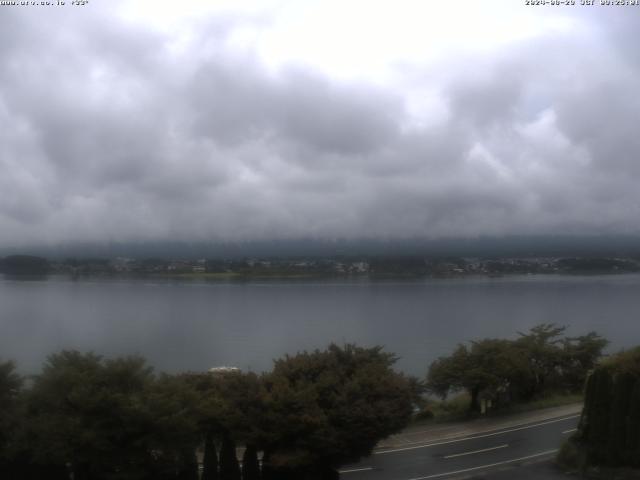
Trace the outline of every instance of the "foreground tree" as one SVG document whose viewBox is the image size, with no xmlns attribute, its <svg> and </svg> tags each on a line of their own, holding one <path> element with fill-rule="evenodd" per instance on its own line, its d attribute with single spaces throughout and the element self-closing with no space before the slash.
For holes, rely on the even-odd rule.
<svg viewBox="0 0 640 480">
<path fill-rule="evenodd" d="M 9 433 L 13 430 L 15 426 L 14 422 L 17 411 L 17 402 L 22 386 L 23 380 L 15 371 L 15 364 L 10 361 L 5 362 L 0 362 L 0 453 L 7 450 L 11 439 Z"/>
<path fill-rule="evenodd" d="M 608 341 L 594 332 L 590 332 L 586 335 L 577 337 L 564 337 L 566 326 L 559 327 L 554 324 L 542 324 L 534 327 L 527 333 L 520 333 L 520 338 L 515 342 L 516 346 L 522 350 L 528 361 L 529 367 L 529 382 L 521 388 L 524 399 L 532 399 L 548 391 L 557 391 L 580 392 L 583 388 L 587 375 L 597 364 Z"/>
<path fill-rule="evenodd" d="M 581 465 L 575 465 L 581 467 L 606 465 L 615 467 L 626 466 L 640 468 L 640 346 L 612 357 L 598 366 L 588 378 L 585 395 L 585 404 L 577 432 L 563 448 L 561 453 L 566 461 L 568 451 L 573 451 L 571 457 Z"/>
<path fill-rule="evenodd" d="M 15 363 L 8 361 L 6 362 L 0 362 L 0 478 L 5 478 L 9 476 L 18 453 L 18 447 L 16 444 L 16 437 L 20 428 L 19 409 L 18 404 L 22 386 L 23 380 L 15 371 Z"/>
<path fill-rule="evenodd" d="M 589 332 L 588 334 L 581 336 L 563 339 L 563 358 L 562 367 L 563 371 L 562 380 L 565 387 L 572 391 L 580 391 L 584 386 L 588 375 L 597 365 L 602 356 L 603 351 L 610 342 L 594 332 Z"/>
<path fill-rule="evenodd" d="M 327 350 L 301 354 L 276 361 L 273 371 L 260 377 L 250 373 L 232 372 L 156 376 L 141 357 L 129 357 L 106 360 L 97 355 L 66 351 L 50 356 L 28 390 L 21 391 L 21 380 L 10 363 L 0 364 L 0 472 L 2 479 L 94 480 L 196 480 L 199 474 L 195 451 L 205 445 L 203 479 L 252 480 L 260 478 L 333 479 L 339 466 L 369 453 L 379 440 L 403 428 L 411 417 L 413 401 L 419 390 L 419 382 L 392 371 L 396 356 L 384 352 L 378 347 L 367 349 L 349 345 L 342 347 L 331 345 Z M 236 456 L 236 444 L 245 447 L 242 472 Z M 219 463 L 216 453 L 216 442 L 222 442 Z M 258 451 L 263 451 L 263 469 L 259 468 Z"/>
<path fill-rule="evenodd" d="M 257 450 L 255 446 L 251 445 L 247 445 L 244 452 L 243 456 L 242 465 L 242 480 L 260 480 L 260 468 L 257 454 Z"/>
<path fill-rule="evenodd" d="M 42 373 L 35 378 L 33 387 L 28 397 L 31 434 L 34 439 L 33 462 L 40 464 L 70 465 L 75 477 L 82 478 L 89 476 L 89 464 L 107 460 L 113 454 L 104 455 L 104 448 L 100 448 L 100 441 L 90 425 L 99 422 L 108 411 L 99 408 L 96 400 L 100 395 L 101 358 L 92 354 L 65 351 L 48 358 Z M 103 391 L 102 396 L 108 393 Z"/>
<path fill-rule="evenodd" d="M 29 428 L 32 448 L 30 463 L 37 465 L 67 465 L 75 480 L 124 479 L 195 479 L 197 468 L 194 455 L 198 439 L 195 394 L 174 376 L 153 377 L 152 371 L 141 357 L 129 357 L 105 360 L 96 355 L 65 351 L 49 357 L 41 374 L 36 377 L 27 398 Z"/>
<path fill-rule="evenodd" d="M 272 474 L 275 469 L 280 477 L 307 478 L 333 478 L 339 466 L 369 454 L 378 441 L 402 429 L 409 421 L 412 411 L 412 388 L 407 378 L 391 370 L 397 358 L 377 347 L 367 349 L 349 345 L 342 347 L 331 345 L 327 350 L 288 356 L 275 362 L 273 372 L 264 378 L 266 392 L 265 407 L 262 424 L 266 437 L 264 441 L 266 470 Z"/>
<path fill-rule="evenodd" d="M 469 411 L 480 412 L 480 398 L 484 397 L 499 404 L 514 401 L 527 401 L 550 392 L 579 392 L 589 371 L 595 366 L 608 342 L 594 332 L 580 337 L 562 337 L 567 327 L 559 327 L 553 324 L 541 324 L 524 333 L 517 340 L 489 339 L 470 342 L 469 346 L 462 344 L 449 356 L 439 358 L 431 364 L 427 376 L 426 386 L 428 391 L 444 398 L 452 392 L 467 391 L 470 397 Z"/>
<path fill-rule="evenodd" d="M 241 473 L 239 463 L 236 454 L 236 444 L 228 435 L 223 440 L 220 455 L 220 480 L 241 480 Z"/>
<path fill-rule="evenodd" d="M 201 441 L 199 426 L 201 414 L 198 394 L 185 382 L 183 377 L 163 374 L 148 386 L 142 405 L 145 410 L 141 429 L 145 434 L 143 443 L 147 460 L 147 470 L 150 479 L 159 478 L 172 479 L 176 477 L 185 479 L 197 477 L 197 462 L 195 458 L 195 452 Z"/>
<path fill-rule="evenodd" d="M 474 412 L 479 412 L 481 395 L 497 401 L 500 397 L 499 393 L 510 397 L 516 394 L 518 385 L 525 383 L 528 374 L 526 359 L 521 351 L 510 342 L 506 340 L 487 339 L 472 342 L 470 347 L 460 344 L 450 357 L 441 357 L 432 363 L 427 376 L 427 387 L 429 391 L 444 398 L 450 393 L 462 390 L 467 391 L 470 397 L 469 411 Z"/>
<path fill-rule="evenodd" d="M 263 414 L 264 408 L 262 384 L 258 376 L 252 373 L 245 373 L 237 371 L 220 372 L 190 373 L 182 377 L 197 394 L 199 403 L 199 427 L 201 434 L 205 439 L 204 448 L 204 464 L 203 479 L 236 478 L 241 474 L 235 452 L 235 444 L 246 445 L 259 445 L 264 436 L 258 421 Z M 216 440 L 222 443 L 219 462 L 217 460 L 215 446 Z M 219 464 L 219 474 L 217 469 Z"/>
<path fill-rule="evenodd" d="M 526 333 L 519 333 L 520 337 L 515 343 L 527 357 L 530 376 L 530 380 L 527 385 L 522 388 L 522 392 L 526 399 L 534 398 L 546 389 L 556 387 L 560 384 L 561 373 L 560 368 L 566 358 L 561 347 L 563 341 L 562 336 L 566 330 L 565 326 L 559 327 L 553 324 L 541 324 L 532 328 Z"/>
<path fill-rule="evenodd" d="M 213 433 L 207 432 L 205 435 L 202 480 L 218 480 L 218 461 L 216 448 Z"/>
</svg>

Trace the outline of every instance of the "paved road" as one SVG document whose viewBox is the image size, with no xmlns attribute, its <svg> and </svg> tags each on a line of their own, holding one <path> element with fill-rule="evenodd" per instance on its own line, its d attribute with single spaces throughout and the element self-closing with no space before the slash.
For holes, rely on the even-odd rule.
<svg viewBox="0 0 640 480">
<path fill-rule="evenodd" d="M 561 444 L 575 430 L 580 415 L 572 414 L 555 418 L 493 430 L 488 430 L 465 436 L 447 437 L 437 440 L 395 448 L 381 449 L 359 463 L 343 467 L 341 471 L 341 480 L 424 480 L 435 479 L 448 480 L 461 477 L 469 477 L 503 469 L 507 467 L 552 458 Z"/>
</svg>

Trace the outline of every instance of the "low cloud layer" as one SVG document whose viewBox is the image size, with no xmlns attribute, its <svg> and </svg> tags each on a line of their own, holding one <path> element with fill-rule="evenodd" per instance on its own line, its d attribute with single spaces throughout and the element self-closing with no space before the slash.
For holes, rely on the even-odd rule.
<svg viewBox="0 0 640 480">
<path fill-rule="evenodd" d="M 212 13 L 190 21 L 187 30 L 164 30 L 120 17 L 116 11 L 99 5 L 73 10 L 0 7 L 0 246 L 102 241 L 273 239 L 303 237 L 333 238 L 378 237 L 388 238 L 525 234 L 640 233 L 640 137 L 638 133 L 640 58 L 632 42 L 640 25 L 640 10 L 565 13 L 570 26 L 507 42 L 483 51 L 452 51 L 429 62 L 391 65 L 388 79 L 344 78 L 300 61 L 282 62 L 274 69 L 259 53 L 259 40 L 239 46 L 235 40 L 238 31 L 260 32 L 272 27 L 268 15 Z"/>
</svg>

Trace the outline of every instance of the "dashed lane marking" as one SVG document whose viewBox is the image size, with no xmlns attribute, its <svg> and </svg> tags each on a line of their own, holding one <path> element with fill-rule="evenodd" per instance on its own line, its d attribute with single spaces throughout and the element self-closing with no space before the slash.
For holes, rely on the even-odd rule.
<svg viewBox="0 0 640 480">
<path fill-rule="evenodd" d="M 499 449 L 506 448 L 510 445 L 507 444 L 503 444 L 495 447 L 491 447 L 473 451 L 455 454 L 448 455 L 443 457 L 444 459 L 448 459 L 475 454 L 491 451 Z"/>
<path fill-rule="evenodd" d="M 475 467 L 454 471 L 413 478 L 408 480 L 424 480 L 443 477 L 451 475 L 455 475 L 470 472 L 494 467 L 511 463 L 527 460 L 534 458 L 552 454 L 557 452 L 557 449 L 555 449 L 523 457 L 518 458 Z"/>
<path fill-rule="evenodd" d="M 369 471 L 374 469 L 371 467 L 365 467 L 363 468 L 352 469 L 344 470 L 340 470 L 339 472 L 340 474 L 351 473 L 359 472 L 364 471 Z"/>
</svg>

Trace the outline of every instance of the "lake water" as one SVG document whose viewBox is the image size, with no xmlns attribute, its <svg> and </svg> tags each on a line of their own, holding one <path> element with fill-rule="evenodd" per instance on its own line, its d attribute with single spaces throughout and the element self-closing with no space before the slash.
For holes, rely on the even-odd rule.
<svg viewBox="0 0 640 480">
<path fill-rule="evenodd" d="M 423 376 L 433 358 L 448 354 L 458 342 L 487 337 L 515 337 L 518 332 L 542 322 L 552 322 L 569 326 L 569 334 L 583 334 L 594 329 L 611 341 L 611 351 L 640 344 L 640 274 L 590 277 L 536 276 L 411 281 L 259 281 L 243 283 L 161 280 L 73 280 L 62 278 L 29 281 L 0 278 L 0 359 L 16 359 L 22 372 L 36 372 L 47 355 L 64 348 L 90 350 L 107 355 L 140 353 L 160 371 L 203 370 L 213 366 L 230 365 L 259 372 L 270 368 L 273 358 L 304 349 L 323 348 L 330 342 L 354 342 L 365 347 L 380 344 L 401 357 L 396 367 L 409 373 Z"/>
</svg>

